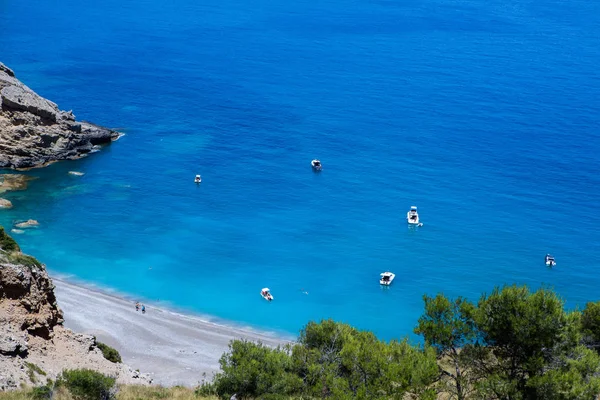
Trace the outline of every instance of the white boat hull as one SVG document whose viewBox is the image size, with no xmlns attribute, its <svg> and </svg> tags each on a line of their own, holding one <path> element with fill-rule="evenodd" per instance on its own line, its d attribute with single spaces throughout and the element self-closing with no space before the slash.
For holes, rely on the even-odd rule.
<svg viewBox="0 0 600 400">
<path fill-rule="evenodd" d="M 381 275 L 380 284 L 380 285 L 389 286 L 391 285 L 395 278 L 395 274 L 391 273 L 390 275 Z M 388 279 L 383 279 L 386 278 Z"/>
<path fill-rule="evenodd" d="M 266 295 L 265 296 L 262 292 L 261 295 L 263 298 L 264 299 L 268 301 L 271 301 L 275 298 L 270 294 Z"/>
<path fill-rule="evenodd" d="M 415 210 L 411 210 L 408 212 L 407 212 L 406 216 L 408 224 L 413 225 L 420 225 L 419 216 L 418 214 L 415 208 Z"/>
</svg>

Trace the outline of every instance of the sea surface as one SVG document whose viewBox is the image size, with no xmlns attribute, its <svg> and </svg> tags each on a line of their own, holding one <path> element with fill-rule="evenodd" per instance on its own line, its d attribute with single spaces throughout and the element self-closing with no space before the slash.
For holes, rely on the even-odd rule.
<svg viewBox="0 0 600 400">
<path fill-rule="evenodd" d="M 17 221 L 34 218 L 41 226 L 15 236 L 25 251 L 45 262 L 52 273 L 156 304 L 204 315 L 208 318 L 284 334 L 295 334 L 310 320 L 331 318 L 371 330 L 385 340 L 410 336 L 423 308 L 422 295 L 441 293 L 475 299 L 499 285 L 515 283 L 556 288 L 570 309 L 600 298 L 600 3 L 592 0 L 471 0 L 333 0 L 311 1 L 253 0 L 27 1 L 0 0 L 0 57 L 27 85 L 83 120 L 119 129 L 126 135 L 109 147 L 86 158 L 25 172 L 35 178 L 27 191 L 3 194 L 15 207 L 0 212 L 0 223 L 9 229 Z M 411 205 L 417 205 L 424 227 L 408 228 L 404 216 Z M 390 270 L 397 276 L 390 288 L 379 287 L 379 273 Z M 269 304 L 258 295 L 262 287 L 270 287 L 276 300 Z M 309 163 L 315 156 L 323 161 L 323 172 L 314 174 Z M 557 268 L 548 269 L 543 261 L 546 252 L 556 256 Z M 193 183 L 195 174 L 203 175 L 200 186 Z"/>
</svg>

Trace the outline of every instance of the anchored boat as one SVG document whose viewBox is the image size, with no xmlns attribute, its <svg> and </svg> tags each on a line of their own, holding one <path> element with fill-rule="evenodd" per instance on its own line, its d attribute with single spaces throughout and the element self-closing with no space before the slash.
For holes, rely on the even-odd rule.
<svg viewBox="0 0 600 400">
<path fill-rule="evenodd" d="M 545 257 L 545 264 L 549 267 L 554 267 L 556 264 L 555 258 L 552 255 L 548 254 Z"/>
<path fill-rule="evenodd" d="M 270 289 L 268 288 L 263 288 L 261 291 L 261 295 L 264 299 L 268 301 L 272 301 L 274 298 L 270 292 Z"/>
<path fill-rule="evenodd" d="M 315 159 L 311 161 L 311 165 L 313 169 L 313 170 L 317 171 L 321 171 L 322 169 L 322 165 L 320 161 L 321 160 Z"/>
<path fill-rule="evenodd" d="M 385 272 L 380 274 L 381 278 L 380 279 L 380 283 L 381 285 L 390 286 L 393 281 L 395 277 L 395 274 L 391 272 Z"/>
<path fill-rule="evenodd" d="M 419 221 L 419 217 L 416 206 L 411 206 L 410 210 L 407 213 L 407 220 L 408 224 L 415 225 L 422 225 Z"/>
</svg>

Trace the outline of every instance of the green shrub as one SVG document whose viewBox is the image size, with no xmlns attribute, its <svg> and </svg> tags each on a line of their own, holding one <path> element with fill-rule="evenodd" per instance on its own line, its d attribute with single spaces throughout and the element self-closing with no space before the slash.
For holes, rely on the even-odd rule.
<svg viewBox="0 0 600 400">
<path fill-rule="evenodd" d="M 52 399 L 53 392 L 52 388 L 48 385 L 44 386 L 42 386 L 33 388 L 33 389 L 30 394 L 32 400 L 48 400 Z"/>
<path fill-rule="evenodd" d="M 0 226 L 0 249 L 1 249 L 5 252 L 9 253 L 14 252 L 19 252 L 20 248 L 15 240 L 5 232 L 4 228 Z"/>
<path fill-rule="evenodd" d="M 115 378 L 109 377 L 95 371 L 88 369 L 80 369 L 76 370 L 65 370 L 58 379 L 56 385 L 67 388 L 75 400 L 109 400 L 114 399 L 113 389 L 115 384 Z"/>
<path fill-rule="evenodd" d="M 105 358 L 110 361 L 114 363 L 121 363 L 122 361 L 121 357 L 118 351 L 115 349 L 105 344 L 100 342 L 96 342 L 97 347 L 101 350 L 104 357 Z"/>
</svg>

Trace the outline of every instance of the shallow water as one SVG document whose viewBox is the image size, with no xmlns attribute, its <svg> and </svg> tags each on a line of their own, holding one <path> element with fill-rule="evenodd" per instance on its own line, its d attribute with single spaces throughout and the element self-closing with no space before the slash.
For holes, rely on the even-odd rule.
<svg viewBox="0 0 600 400">
<path fill-rule="evenodd" d="M 600 159 L 600 71 L 600 5 L 590 1 L 530 3 L 514 1 L 470 2 L 439 0 L 406 2 L 372 1 L 279 2 L 231 0 L 116 2 L 19 2 L 11 0 L 0 3 L 0 26 L 11 35 L 0 42 L 0 57 L 26 84 L 82 119 L 121 129 L 126 135 L 108 148 L 85 159 L 27 172 L 36 178 L 28 191 L 7 194 L 15 208 L 0 212 L 0 223 L 6 226 L 33 217 L 42 225 L 16 237 L 24 249 L 46 263 L 52 272 L 199 313 L 260 328 L 294 334 L 310 319 L 333 318 L 369 329 L 386 339 L 410 334 L 422 310 L 422 295 L 440 292 L 474 298 L 498 285 L 513 283 L 555 287 L 570 308 L 598 298 L 600 239 Z M 405 212 L 417 204 L 424 226 L 415 230 L 405 226 Z M 378 286 L 379 272 L 394 271 L 397 279 L 389 289 Z M 558 266 L 550 271 L 542 263 L 546 252 L 556 255 Z M 258 295 L 264 285 L 271 288 L 276 300 L 269 304 Z M 312 173 L 309 162 L 316 156 L 323 160 L 323 173 Z M 194 174 L 202 174 L 202 185 L 193 184 Z M 85 172 L 83 176 L 68 175 L 71 170 Z"/>
</svg>

